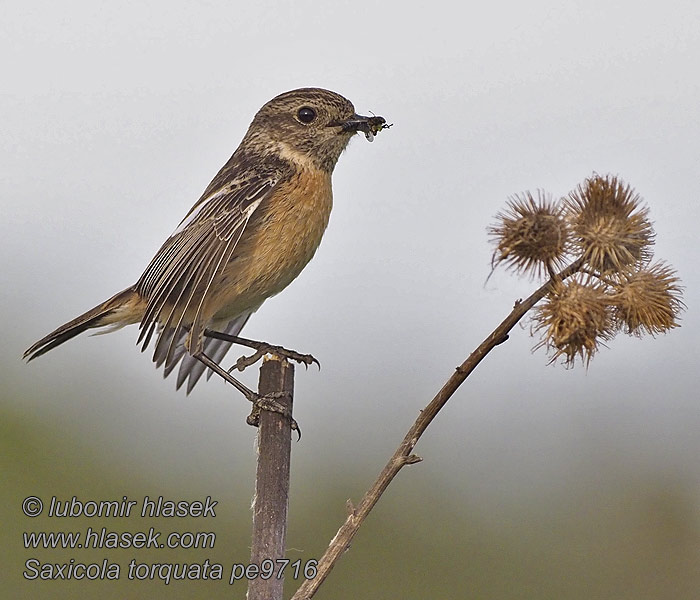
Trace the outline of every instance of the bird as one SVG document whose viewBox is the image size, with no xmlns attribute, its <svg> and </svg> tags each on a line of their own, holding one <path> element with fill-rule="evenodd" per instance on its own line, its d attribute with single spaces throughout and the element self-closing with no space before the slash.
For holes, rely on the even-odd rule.
<svg viewBox="0 0 700 600">
<path fill-rule="evenodd" d="M 255 347 L 261 356 L 266 350 L 309 364 L 313 357 L 279 347 L 238 337 L 244 325 L 265 300 L 289 286 L 315 254 L 329 221 L 332 204 L 331 175 L 339 158 L 353 136 L 362 131 L 369 141 L 388 125 L 383 117 L 358 115 L 352 103 L 340 94 L 320 88 L 299 88 L 276 96 L 259 109 L 237 149 L 158 251 L 136 283 L 54 330 L 27 349 L 23 356 L 29 362 L 88 329 L 100 328 L 104 334 L 131 324 L 139 324 L 138 341 L 143 351 L 154 341 L 153 361 L 168 375 L 180 364 L 176 384 L 177 390 L 187 381 L 186 390 L 190 393 L 205 371 L 215 372 L 234 385 L 255 405 L 262 398 L 229 374 L 220 364 L 233 342 Z"/>
</svg>

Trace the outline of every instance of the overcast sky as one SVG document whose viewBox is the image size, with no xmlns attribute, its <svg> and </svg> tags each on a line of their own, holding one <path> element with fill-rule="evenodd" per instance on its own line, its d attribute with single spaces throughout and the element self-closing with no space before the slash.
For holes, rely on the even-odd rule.
<svg viewBox="0 0 700 600">
<path fill-rule="evenodd" d="M 418 449 L 438 473 L 447 448 L 484 494 L 557 485 L 572 463 L 606 457 L 642 469 L 680 470 L 684 481 L 700 488 L 697 330 L 700 205 L 700 8 L 697 2 L 386 2 L 366 8 L 355 2 L 262 2 L 3 2 L 0 27 L 2 143 L 0 147 L 0 232 L 4 259 L 0 300 L 6 330 L 0 350 L 6 408 L 26 410 L 59 428 L 71 426 L 124 461 L 148 447 L 152 463 L 164 462 L 175 476 L 178 462 L 207 456 L 211 469 L 226 468 L 231 444 L 250 453 L 252 433 L 244 424 L 247 404 L 214 378 L 187 398 L 135 347 L 136 327 L 102 337 L 81 336 L 28 366 L 19 361 L 22 351 L 40 336 L 132 283 L 236 147 L 258 107 L 278 93 L 302 86 L 324 86 L 350 98 L 359 112 L 382 115 L 395 125 L 370 144 L 358 135 L 341 158 L 334 177 L 335 206 L 325 238 L 314 260 L 288 289 L 264 305 L 247 326 L 245 334 L 315 354 L 324 369 L 297 369 L 295 416 L 304 427 L 304 440 L 295 446 L 296 465 L 330 460 L 342 469 L 349 455 L 379 465 L 453 369 L 536 283 L 499 271 L 487 282 L 491 251 L 485 230 L 510 194 L 540 188 L 562 196 L 593 172 L 618 174 L 646 199 L 657 234 L 656 254 L 676 267 L 686 287 L 682 328 L 655 339 L 617 338 L 594 359 L 588 371 L 549 366 L 542 350 L 532 354 L 529 327 L 520 328 L 482 364 L 430 429 Z M 257 372 L 242 377 L 253 386 Z"/>
</svg>

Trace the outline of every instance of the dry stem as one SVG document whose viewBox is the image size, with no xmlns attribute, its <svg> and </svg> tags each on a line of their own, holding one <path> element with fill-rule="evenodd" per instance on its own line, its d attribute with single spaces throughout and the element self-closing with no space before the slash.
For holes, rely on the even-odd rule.
<svg viewBox="0 0 700 600">
<path fill-rule="evenodd" d="M 495 347 L 508 339 L 508 334 L 527 312 L 545 296 L 556 281 L 565 279 L 580 270 L 584 260 L 579 259 L 554 276 L 525 300 L 516 302 L 512 311 L 506 318 L 469 356 L 456 370 L 433 399 L 422 411 L 389 461 L 357 507 L 351 508 L 350 513 L 319 561 L 317 573 L 314 579 L 305 580 L 294 595 L 292 600 L 307 600 L 313 597 L 340 557 L 346 551 L 359 528 L 388 486 L 404 465 L 421 461 L 420 457 L 412 454 L 413 449 L 428 426 L 454 393 L 487 354 Z"/>
</svg>

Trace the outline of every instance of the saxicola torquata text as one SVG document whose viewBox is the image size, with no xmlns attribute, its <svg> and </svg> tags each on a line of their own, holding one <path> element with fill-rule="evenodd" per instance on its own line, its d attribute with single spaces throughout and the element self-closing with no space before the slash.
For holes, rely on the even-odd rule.
<svg viewBox="0 0 700 600">
<path fill-rule="evenodd" d="M 303 88 L 279 95 L 261 107 L 241 143 L 173 233 L 161 247 L 137 283 L 42 338 L 25 352 L 24 357 L 30 361 L 86 330 L 108 326 L 108 331 L 139 322 L 140 332 L 138 342 L 144 351 L 155 334 L 154 363 L 164 366 L 165 377 L 179 364 L 177 389 L 187 380 L 188 394 L 207 368 L 225 378 L 257 406 L 262 399 L 218 365 L 233 342 L 256 348 L 260 356 L 267 350 L 308 364 L 314 358 L 274 346 L 237 337 L 249 317 L 268 298 L 278 293 L 296 278 L 315 253 L 329 219 L 332 203 L 331 175 L 339 157 L 353 135 L 362 131 L 370 141 L 378 131 L 388 126 L 383 118 L 358 116 L 351 102 L 334 92 L 315 88 Z"/>
</svg>

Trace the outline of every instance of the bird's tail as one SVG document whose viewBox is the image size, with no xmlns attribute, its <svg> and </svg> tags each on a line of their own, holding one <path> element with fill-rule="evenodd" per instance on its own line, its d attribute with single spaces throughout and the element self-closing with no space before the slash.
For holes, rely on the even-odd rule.
<svg viewBox="0 0 700 600">
<path fill-rule="evenodd" d="M 129 324 L 139 322 L 143 314 L 145 303 L 133 287 L 130 287 L 76 318 L 62 325 L 38 341 L 25 351 L 23 358 L 30 361 L 83 332 L 89 329 L 111 325 L 113 330 Z"/>
</svg>

